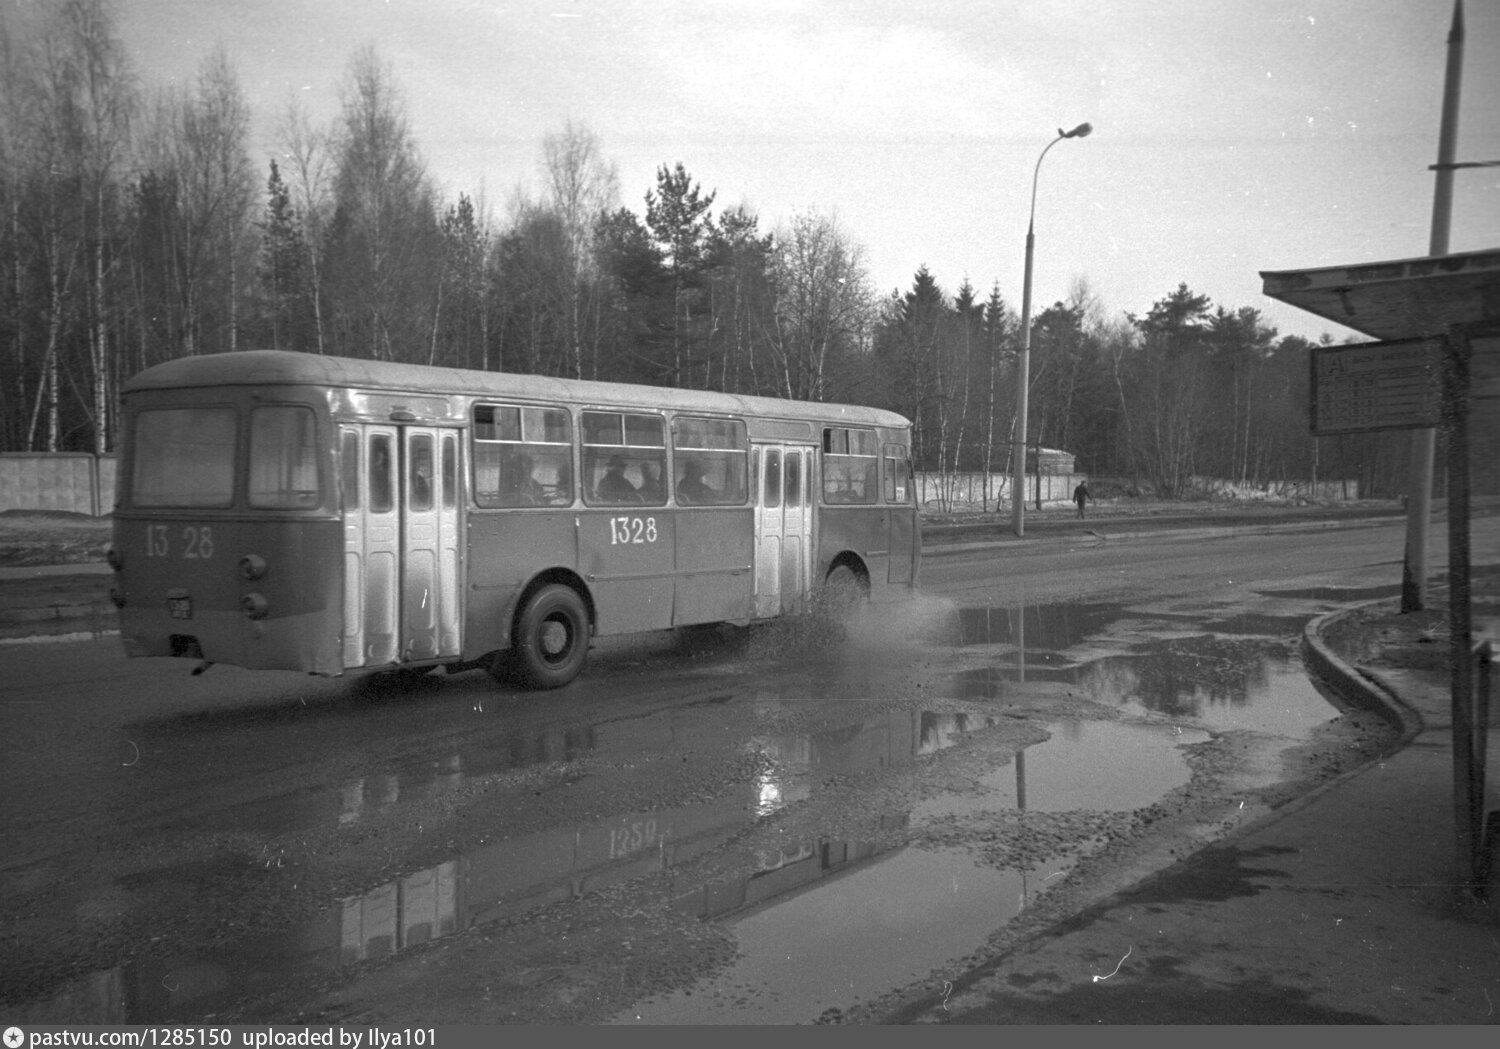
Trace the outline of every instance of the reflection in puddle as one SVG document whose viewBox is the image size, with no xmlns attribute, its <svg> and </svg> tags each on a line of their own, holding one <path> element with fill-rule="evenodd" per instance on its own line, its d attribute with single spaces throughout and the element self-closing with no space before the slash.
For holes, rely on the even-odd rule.
<svg viewBox="0 0 1500 1049">
<path fill-rule="evenodd" d="M 1211 638 L 1198 638 L 1125 655 L 1109 656 L 1079 665 L 1040 671 L 1028 660 L 1024 676 L 1031 681 L 1059 681 L 1073 685 L 1085 698 L 1133 714 L 1149 713 L 1191 720 L 1214 731 L 1248 730 L 1300 740 L 1308 738 L 1314 728 L 1337 717 L 1337 711 L 1320 695 L 1308 679 L 1299 659 L 1280 643 Z M 1019 668 L 1004 665 L 979 668 L 953 675 L 952 694 L 967 701 L 992 701 L 1008 697 L 1021 689 Z"/>
<path fill-rule="evenodd" d="M 1047 649 L 1065 649 L 1100 631 L 1120 616 L 1124 606 L 1117 604 L 1092 604 L 1061 603 L 1009 608 L 970 608 L 958 610 L 960 646 L 1006 644 Z"/>
<path fill-rule="evenodd" d="M 980 947 L 990 932 L 1018 914 L 1029 891 L 1034 894 L 1044 881 L 1039 875 L 978 867 L 962 853 L 905 847 L 883 855 L 811 889 L 742 916 L 731 924 L 741 956 L 729 972 L 693 988 L 649 1001 L 616 1018 L 618 1023 L 799 1023 L 813 1021 L 829 1008 L 840 1008 L 923 977 L 945 962 Z"/>
<path fill-rule="evenodd" d="M 756 814 L 764 817 L 791 803 L 809 798 L 812 789 L 810 780 L 813 773 L 849 775 L 899 765 L 955 745 L 969 733 L 1000 723 L 998 715 L 897 711 L 843 726 L 806 733 L 752 739 L 746 746 L 766 760 L 767 770 L 761 773 Z"/>
<path fill-rule="evenodd" d="M 377 773 L 349 780 L 335 789 L 295 792 L 263 799 L 227 810 L 222 819 L 227 826 L 276 833 L 300 826 L 316 826 L 330 822 L 350 827 L 403 803 L 421 802 L 466 787 L 496 774 L 554 762 L 570 762 L 596 750 L 599 744 L 593 725 L 550 729 L 529 734 L 512 733 L 439 760 L 412 765 L 392 773 Z"/>
<path fill-rule="evenodd" d="M 20 1010 L 29 1022 L 143 1022 L 191 1020 L 250 987 L 296 979 L 299 969 L 328 969 L 384 957 L 483 924 L 598 891 L 608 886 L 658 872 L 672 871 L 728 842 L 760 817 L 809 792 L 808 772 L 853 774 L 904 762 L 958 743 L 967 733 L 997 723 L 998 717 L 903 710 L 803 735 L 784 734 L 754 743 L 771 761 L 757 783 L 742 785 L 713 801 L 671 809 L 635 813 L 494 841 L 340 901 L 311 925 L 208 960 L 188 958 L 132 963 L 70 983 L 49 1000 Z M 598 742 L 592 729 L 554 732 L 466 753 L 402 773 L 351 780 L 338 793 L 280 798 L 277 806 L 260 806 L 254 815 L 272 825 L 307 825 L 309 804 L 319 819 L 350 825 L 398 802 L 431 799 L 494 770 L 593 750 Z M 784 894 L 873 856 L 871 846 L 818 840 L 794 845 L 758 859 L 755 871 L 740 879 L 708 885 L 679 884 L 673 891 L 680 905 L 709 918 Z"/>
<path fill-rule="evenodd" d="M 985 790 L 981 797 L 950 795 L 919 803 L 912 811 L 912 821 L 985 810 L 1010 809 L 1044 812 L 1085 811 L 1130 811 L 1150 805 L 1171 790 L 1187 783 L 1191 774 L 1181 747 L 1209 740 L 1209 732 L 1167 726 L 1098 721 L 1070 721 L 1049 725 L 1052 737 L 1019 751 L 1014 763 L 980 778 Z"/>
</svg>

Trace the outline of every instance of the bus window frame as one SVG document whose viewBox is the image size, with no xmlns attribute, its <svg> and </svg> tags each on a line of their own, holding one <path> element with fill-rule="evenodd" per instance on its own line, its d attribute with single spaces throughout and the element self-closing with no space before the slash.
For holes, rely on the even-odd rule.
<svg viewBox="0 0 1500 1049">
<path fill-rule="evenodd" d="M 672 497 L 676 505 L 686 507 L 742 507 L 748 504 L 751 496 L 748 430 L 746 420 L 735 417 L 719 417 L 687 413 L 674 414 L 671 421 L 671 448 L 670 469 Z M 734 456 L 739 456 L 738 476 L 732 477 L 729 468 L 724 471 L 724 487 L 717 489 L 709 488 L 718 492 L 718 497 L 710 500 L 683 500 L 680 491 L 683 479 L 679 474 L 686 461 L 721 462 L 728 466 Z M 682 444 L 682 430 L 698 423 L 726 424 L 733 428 L 732 443 L 716 446 Z"/>
<path fill-rule="evenodd" d="M 238 508 L 241 496 L 242 449 L 247 440 L 241 435 L 242 417 L 239 404 L 226 401 L 207 401 L 202 403 L 145 405 L 133 411 L 130 423 L 128 479 L 129 508 L 152 512 L 195 512 L 230 511 Z M 142 464 L 140 426 L 144 416 L 156 414 L 207 411 L 228 412 L 231 425 L 228 496 L 226 501 L 209 503 L 141 502 L 138 470 Z M 158 443 L 153 449 L 161 450 Z"/>
<path fill-rule="evenodd" d="M 826 506 L 868 506 L 880 503 L 882 494 L 880 475 L 881 444 L 875 428 L 852 426 L 824 426 L 822 434 L 822 466 L 819 489 L 819 499 Z M 846 492 L 852 496 L 854 480 L 853 467 L 856 462 L 864 462 L 863 493 L 862 497 L 840 497 Z M 850 450 L 854 443 L 850 438 L 857 434 L 861 436 L 860 445 L 867 446 L 871 450 L 856 452 Z M 848 483 L 848 488 L 841 490 L 830 490 L 830 484 Z M 846 474 L 843 468 L 847 462 L 850 469 Z"/>
<path fill-rule="evenodd" d="M 659 507 L 667 506 L 667 479 L 670 466 L 668 451 L 668 418 L 665 411 L 590 406 L 579 409 L 577 433 L 580 451 L 580 485 L 585 506 L 605 508 L 633 505 Z M 600 498 L 597 487 L 616 457 L 624 461 L 627 471 L 633 460 L 641 474 L 641 483 L 629 482 L 635 489 L 635 498 L 616 500 Z M 586 416 L 618 416 L 620 424 L 617 435 L 621 443 L 609 444 L 591 441 Z M 631 435 L 626 419 L 650 419 L 656 422 L 661 443 L 657 445 L 629 444 Z M 659 490 L 648 498 L 642 465 L 648 461 L 657 463 Z M 606 463 L 604 471 L 597 469 L 600 462 Z"/>
<path fill-rule="evenodd" d="M 578 425 L 569 407 L 553 403 L 537 404 L 486 399 L 474 401 L 469 410 L 470 472 L 474 506 L 487 510 L 504 510 L 546 508 L 556 509 L 574 505 L 577 497 L 577 447 Z M 518 438 L 480 436 L 479 413 L 481 409 L 517 411 Z M 565 441 L 530 440 L 527 427 L 528 412 L 557 413 L 566 423 L 567 437 Z M 538 457 L 554 465 L 566 465 L 567 477 L 563 478 L 560 470 L 558 485 L 544 485 L 534 479 Z M 480 485 L 480 469 L 489 469 L 488 454 L 481 454 L 488 446 L 497 449 L 493 465 L 497 487 L 492 490 Z M 525 479 L 515 478 L 515 469 L 523 456 L 531 460 L 532 466 Z M 511 485 L 505 484 L 507 472 L 512 476 Z M 506 449 L 512 449 L 512 458 L 506 458 Z"/>
<path fill-rule="evenodd" d="M 911 464 L 909 451 L 904 445 L 887 443 L 882 447 L 882 498 L 886 504 L 898 506 L 907 506 L 915 503 L 915 490 L 914 475 Z M 901 469 L 905 483 L 904 487 L 905 497 L 901 495 L 902 487 L 897 485 L 896 467 Z"/>
<path fill-rule="evenodd" d="M 273 401 L 252 403 L 241 421 L 244 429 L 244 450 L 243 479 L 239 486 L 246 510 L 258 514 L 317 509 L 326 503 L 328 486 L 326 474 L 324 429 L 314 405 L 304 401 Z M 259 501 L 254 490 L 256 462 L 256 421 L 261 412 L 290 409 L 302 412 L 310 423 L 311 440 L 302 450 L 310 454 L 315 484 L 310 502 L 305 495 L 297 502 L 286 499 L 274 502 Z"/>
</svg>

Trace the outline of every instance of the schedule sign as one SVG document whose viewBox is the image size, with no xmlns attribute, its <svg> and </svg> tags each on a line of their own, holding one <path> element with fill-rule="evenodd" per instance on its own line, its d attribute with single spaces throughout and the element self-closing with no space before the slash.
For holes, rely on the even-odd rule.
<svg viewBox="0 0 1500 1049">
<path fill-rule="evenodd" d="M 1393 429 L 1436 427 L 1440 419 L 1439 346 L 1435 341 L 1418 339 L 1340 346 L 1314 347 L 1311 360 L 1311 432 L 1316 436 Z"/>
</svg>

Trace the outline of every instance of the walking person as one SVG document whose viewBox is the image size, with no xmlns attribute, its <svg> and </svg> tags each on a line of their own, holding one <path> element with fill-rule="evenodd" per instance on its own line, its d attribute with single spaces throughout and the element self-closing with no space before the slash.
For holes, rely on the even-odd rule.
<svg viewBox="0 0 1500 1049">
<path fill-rule="evenodd" d="M 1075 488 L 1073 494 L 1073 499 L 1077 506 L 1078 515 L 1079 519 L 1085 519 L 1085 503 L 1092 498 L 1088 489 L 1086 480 L 1080 482 Z"/>
</svg>

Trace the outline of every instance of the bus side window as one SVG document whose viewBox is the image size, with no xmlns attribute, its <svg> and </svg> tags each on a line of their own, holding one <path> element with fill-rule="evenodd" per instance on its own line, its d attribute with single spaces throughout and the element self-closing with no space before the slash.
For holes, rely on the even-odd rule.
<svg viewBox="0 0 1500 1049">
<path fill-rule="evenodd" d="M 358 510 L 361 504 L 360 487 L 360 435 L 353 431 L 344 431 L 341 440 L 341 493 L 343 510 Z"/>
<path fill-rule="evenodd" d="M 484 404 L 474 406 L 471 452 L 475 501 L 482 507 L 570 506 L 574 499 L 572 422 L 568 411 L 558 408 Z"/>
<path fill-rule="evenodd" d="M 841 427 L 824 428 L 823 495 L 826 503 L 867 504 L 876 502 L 879 492 L 878 466 L 879 448 L 874 431 Z"/>
<path fill-rule="evenodd" d="M 745 425 L 742 420 L 698 418 L 679 416 L 673 421 L 673 491 L 679 505 L 743 505 L 749 490 L 746 483 L 746 452 Z"/>
<path fill-rule="evenodd" d="M 884 497 L 887 503 L 902 504 L 911 502 L 910 470 L 905 448 L 899 445 L 886 445 L 884 450 L 885 460 Z"/>
<path fill-rule="evenodd" d="M 666 505 L 666 449 L 664 419 L 661 415 L 594 411 L 583 411 L 582 415 L 584 500 L 590 505 Z"/>
</svg>

